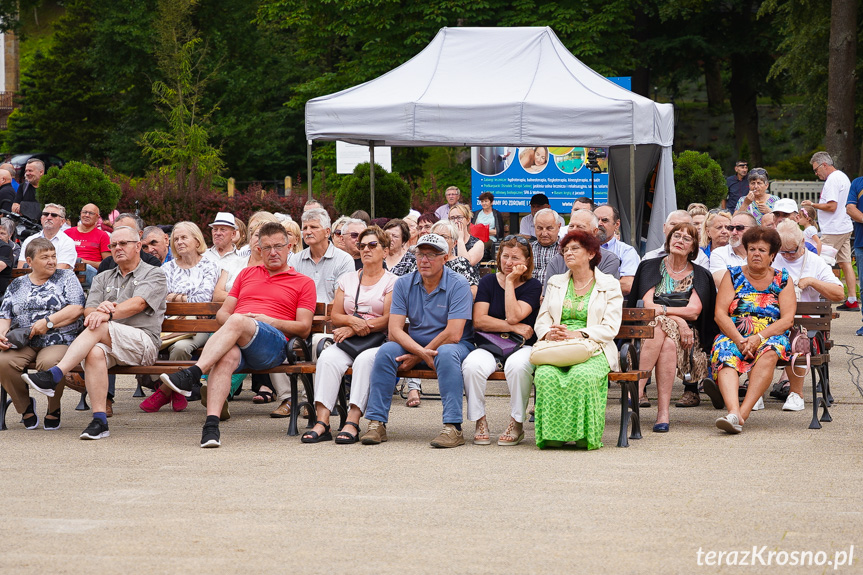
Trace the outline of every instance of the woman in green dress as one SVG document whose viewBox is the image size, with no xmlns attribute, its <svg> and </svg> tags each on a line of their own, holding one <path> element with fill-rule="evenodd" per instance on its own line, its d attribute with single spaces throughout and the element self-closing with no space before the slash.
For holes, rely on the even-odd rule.
<svg viewBox="0 0 863 575">
<path fill-rule="evenodd" d="M 619 331 L 622 315 L 623 298 L 619 281 L 595 268 L 601 259 L 599 240 L 591 234 L 581 231 L 572 231 L 561 240 L 560 245 L 568 272 L 550 277 L 535 328 L 538 340 L 557 341 L 578 338 L 589 338 L 601 345 L 603 352 L 582 363 L 569 367 L 559 367 L 548 365 L 537 366 L 534 378 L 536 391 L 535 420 L 536 443 L 539 448 L 562 447 L 569 444 L 594 450 L 602 446 L 607 396 L 607 376 L 610 371 L 619 369 L 618 351 L 613 341 Z"/>
</svg>

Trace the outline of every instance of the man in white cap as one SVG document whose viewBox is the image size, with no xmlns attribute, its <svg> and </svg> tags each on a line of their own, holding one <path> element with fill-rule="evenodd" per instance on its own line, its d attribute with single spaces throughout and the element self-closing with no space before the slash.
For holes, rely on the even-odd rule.
<svg viewBox="0 0 863 575">
<path fill-rule="evenodd" d="M 235 266 L 242 264 L 242 259 L 237 252 L 236 248 L 232 241 L 234 233 L 238 228 L 233 214 L 226 212 L 219 212 L 214 220 L 210 225 L 212 232 L 213 246 L 204 253 L 204 257 L 206 257 L 218 264 L 221 268 L 230 270 Z"/>
<path fill-rule="evenodd" d="M 369 421 L 368 431 L 361 437 L 362 444 L 371 445 L 387 441 L 386 427 L 399 368 L 411 369 L 423 364 L 434 368 L 437 374 L 443 409 L 443 431 L 430 443 L 434 448 L 456 447 L 465 443 L 461 428 L 463 418 L 462 403 L 464 384 L 461 368 L 462 362 L 473 349 L 472 307 L 473 298 L 466 278 L 444 266 L 449 247 L 447 242 L 438 234 L 426 234 L 419 238 L 416 248 L 417 270 L 401 277 L 395 283 L 390 311 L 389 330 L 389 341 L 383 344 L 377 354 L 370 383 L 369 396 L 365 416 Z"/>
<path fill-rule="evenodd" d="M 788 198 L 781 198 L 775 204 L 772 213 L 774 217 L 774 229 L 778 229 L 778 225 L 783 221 L 787 219 L 797 223 L 799 222 L 799 215 L 798 206 L 795 200 Z M 804 242 L 805 248 L 813 253 L 818 254 L 818 249 L 812 243 Z"/>
</svg>

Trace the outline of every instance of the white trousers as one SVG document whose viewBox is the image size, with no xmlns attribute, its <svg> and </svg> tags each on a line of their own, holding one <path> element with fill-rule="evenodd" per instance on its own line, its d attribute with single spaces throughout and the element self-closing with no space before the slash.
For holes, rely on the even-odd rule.
<svg viewBox="0 0 863 575">
<path fill-rule="evenodd" d="M 366 350 L 359 354 L 355 360 L 336 345 L 331 345 L 320 354 L 317 361 L 314 385 L 315 402 L 320 403 L 332 413 L 338 397 L 338 392 L 342 378 L 349 367 L 353 366 L 353 372 L 350 391 L 349 405 L 356 405 L 364 414 L 368 401 L 370 380 L 378 347 Z"/>
<path fill-rule="evenodd" d="M 497 369 L 496 360 L 490 352 L 482 349 L 476 349 L 468 355 L 462 365 L 462 371 L 464 382 L 464 389 L 467 400 L 467 420 L 476 421 L 485 416 L 485 393 L 488 377 Z M 510 355 L 506 360 L 504 370 L 511 397 L 510 401 L 512 418 L 521 423 L 525 422 L 525 415 L 529 401 L 535 366 L 529 362 L 531 347 L 526 346 Z"/>
</svg>

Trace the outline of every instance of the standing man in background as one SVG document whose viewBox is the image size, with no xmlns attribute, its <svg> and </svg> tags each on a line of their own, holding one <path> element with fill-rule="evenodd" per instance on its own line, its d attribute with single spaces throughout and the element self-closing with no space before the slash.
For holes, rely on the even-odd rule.
<svg viewBox="0 0 863 575">
<path fill-rule="evenodd" d="M 722 201 L 721 206 L 724 210 L 727 207 L 733 211 L 740 198 L 745 196 L 749 193 L 748 174 L 748 164 L 746 160 L 738 160 L 734 166 L 735 174 L 726 178 L 726 182 L 728 189 L 728 194 L 727 199 Z"/>
</svg>

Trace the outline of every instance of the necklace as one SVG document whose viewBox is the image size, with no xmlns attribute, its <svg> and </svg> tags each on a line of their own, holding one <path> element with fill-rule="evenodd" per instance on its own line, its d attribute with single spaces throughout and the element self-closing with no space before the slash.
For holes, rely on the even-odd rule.
<svg viewBox="0 0 863 575">
<path fill-rule="evenodd" d="M 594 282 L 594 277 L 591 277 L 587 282 L 580 286 L 575 286 L 574 281 L 573 282 L 573 287 L 574 291 L 579 291 L 583 289 L 589 285 L 593 280 Z"/>
<path fill-rule="evenodd" d="M 684 263 L 684 265 L 681 269 L 677 270 L 671 268 L 670 263 L 670 259 L 669 261 L 669 267 L 670 271 L 674 274 L 678 274 L 684 271 L 686 268 L 689 262 L 688 261 Z"/>
<path fill-rule="evenodd" d="M 578 299 L 577 311 L 582 311 L 588 299 L 588 294 L 580 295 L 574 293 L 575 299 Z M 586 283 L 581 286 L 577 287 L 573 281 L 573 288 L 574 292 L 582 290 L 590 285 L 594 280 L 594 278 L 590 278 Z"/>
</svg>

